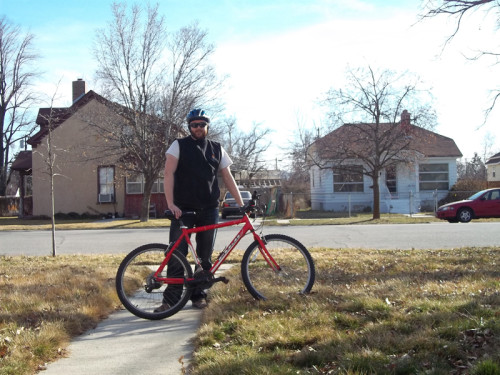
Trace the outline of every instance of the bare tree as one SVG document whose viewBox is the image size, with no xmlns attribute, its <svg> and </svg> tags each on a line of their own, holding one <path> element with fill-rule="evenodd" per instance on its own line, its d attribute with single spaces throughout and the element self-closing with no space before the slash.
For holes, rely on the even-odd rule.
<svg viewBox="0 0 500 375">
<path fill-rule="evenodd" d="M 45 168 L 40 172 L 48 178 L 49 182 L 50 199 L 51 227 L 52 251 L 52 256 L 55 257 L 57 253 L 56 249 L 55 232 L 56 228 L 55 223 L 55 181 L 56 177 L 63 177 L 57 163 L 58 156 L 67 151 L 60 148 L 53 143 L 53 131 L 58 123 L 60 123 L 60 116 L 65 115 L 66 111 L 54 107 L 54 103 L 56 99 L 60 80 L 54 92 L 54 94 L 49 101 L 49 107 L 39 111 L 39 115 L 44 123 L 44 125 L 47 130 L 47 137 L 45 137 L 45 143 L 42 147 L 38 147 L 32 152 L 39 154 Z"/>
<path fill-rule="evenodd" d="M 223 87 L 225 77 L 219 78 L 214 67 L 208 60 L 215 51 L 215 47 L 207 41 L 208 35 L 206 31 L 200 30 L 197 23 L 193 23 L 168 36 L 167 50 L 168 62 L 166 67 L 165 86 L 162 92 L 160 104 L 160 113 L 167 122 L 178 125 L 184 122 L 186 114 L 196 106 L 201 105 L 211 113 L 212 117 L 222 109 L 217 100 L 218 95 Z"/>
<path fill-rule="evenodd" d="M 2 136 L 2 142 L 0 146 L 0 195 L 5 195 L 8 182 L 10 178 L 9 167 L 12 162 L 11 149 L 14 144 L 32 133 L 35 127 L 28 111 L 30 107 L 37 99 L 32 88 L 34 81 L 38 74 L 34 65 L 39 56 L 34 52 L 33 43 L 34 37 L 31 33 L 22 34 L 20 28 L 9 23 L 5 17 L 0 17 L 0 128 Z"/>
<path fill-rule="evenodd" d="M 482 148 L 482 160 L 486 162 L 495 152 L 494 153 L 493 148 L 495 145 L 496 139 L 495 135 L 488 131 L 483 137 L 483 140 L 481 144 Z"/>
<path fill-rule="evenodd" d="M 431 128 L 435 125 L 435 114 L 429 104 L 425 104 L 422 94 L 428 92 L 419 88 L 419 79 L 413 78 L 409 73 L 397 74 L 388 70 L 377 72 L 368 66 L 368 69 L 348 70 L 347 89 L 331 89 L 323 102 L 330 108 L 329 118 L 337 126 L 334 131 L 314 142 L 309 152 L 310 160 L 321 168 L 333 168 L 334 173 L 343 174 L 348 179 L 362 172 L 373 180 L 373 219 L 380 218 L 380 203 L 379 176 L 384 169 L 403 162 L 407 163 L 414 162 L 419 154 L 419 145 L 414 142 L 415 133 L 420 132 L 418 126 Z M 434 133 L 426 131 L 425 136 L 431 137 Z M 422 140 L 422 133 L 418 137 Z M 411 110 L 411 114 L 406 109 Z"/>
<path fill-rule="evenodd" d="M 214 52 L 213 46 L 206 44 L 206 33 L 200 31 L 196 25 L 184 28 L 172 35 L 167 33 L 163 17 L 158 14 L 158 4 L 154 7 L 147 5 L 145 9 L 136 5 L 128 9 L 125 3 L 114 3 L 112 7 L 113 17 L 107 28 L 98 31 L 94 54 L 98 62 L 97 78 L 103 84 L 105 96 L 120 105 L 113 108 L 125 121 L 111 122 L 90 121 L 105 139 L 109 140 L 108 147 L 100 152 L 108 155 L 115 154 L 124 168 L 144 176 L 144 192 L 141 210 L 141 221 L 148 220 L 151 191 L 164 166 L 166 148 L 179 133 L 186 114 L 192 106 L 211 101 L 220 84 L 207 58 Z M 143 17 L 144 10 L 148 13 Z"/>
<path fill-rule="evenodd" d="M 286 154 L 290 161 L 289 170 L 286 183 L 295 192 L 305 192 L 310 190 L 309 184 L 310 176 L 309 172 L 310 166 L 310 161 L 308 155 L 308 149 L 315 139 L 315 131 L 307 128 L 302 120 L 297 113 L 297 127 L 294 133 L 294 138 L 288 144 L 288 146 L 285 150 Z"/>
<path fill-rule="evenodd" d="M 254 176 L 266 167 L 262 160 L 262 155 L 266 152 L 272 142 L 269 137 L 272 131 L 268 128 L 264 128 L 258 124 L 254 124 L 252 128 L 249 132 L 243 132 L 236 127 L 236 119 L 232 117 L 223 119 L 221 137 L 222 143 L 233 161 L 232 170 L 234 174 L 239 174 L 239 181 L 245 180 L 245 185 L 250 186 L 251 181 Z"/>
<path fill-rule="evenodd" d="M 427 0 L 424 7 L 425 11 L 421 17 L 421 19 L 431 18 L 443 15 L 456 18 L 456 25 L 454 31 L 450 34 L 446 40 L 445 46 L 450 43 L 459 32 L 462 25 L 465 20 L 466 16 L 471 14 L 476 11 L 482 10 L 487 14 L 492 14 L 496 19 L 497 28 L 500 23 L 500 3 L 496 0 Z M 478 51 L 477 54 L 469 59 L 476 60 L 482 57 L 492 57 L 498 64 L 500 56 L 500 51 L 491 50 L 487 51 Z M 500 90 L 492 90 L 493 97 L 491 102 L 485 112 L 485 122 L 500 98 Z M 492 43 L 495 47 L 497 43 Z"/>
<path fill-rule="evenodd" d="M 457 171 L 459 180 L 471 180 L 479 182 L 485 185 L 487 178 L 487 174 L 486 167 L 481 157 L 475 152 L 473 158 L 469 160 L 465 159 L 464 161 L 457 164 Z"/>
<path fill-rule="evenodd" d="M 460 29 L 463 20 L 465 16 L 483 7 L 487 11 L 498 11 L 498 7 L 499 5 L 497 0 L 427 0 L 424 7 L 425 11 L 421 18 L 431 18 L 440 15 L 446 15 L 456 17 L 457 21 L 455 29 L 452 34 L 448 37 L 447 42 L 451 41 L 456 36 Z"/>
</svg>

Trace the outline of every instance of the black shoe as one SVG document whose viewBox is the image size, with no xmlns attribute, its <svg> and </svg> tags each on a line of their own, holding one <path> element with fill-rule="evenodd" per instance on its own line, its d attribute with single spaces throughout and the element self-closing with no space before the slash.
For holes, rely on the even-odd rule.
<svg viewBox="0 0 500 375">
<path fill-rule="evenodd" d="M 167 311 L 171 308 L 168 304 L 164 303 L 162 305 L 152 311 L 155 313 L 158 313 Z"/>
<path fill-rule="evenodd" d="M 208 304 L 205 298 L 202 298 L 195 301 L 192 301 L 192 306 L 197 309 L 203 309 L 207 307 L 208 305 Z"/>
</svg>

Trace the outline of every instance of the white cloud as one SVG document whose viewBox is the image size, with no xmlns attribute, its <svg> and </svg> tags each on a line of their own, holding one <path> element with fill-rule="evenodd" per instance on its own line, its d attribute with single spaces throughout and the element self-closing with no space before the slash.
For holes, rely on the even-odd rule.
<svg viewBox="0 0 500 375">
<path fill-rule="evenodd" d="M 330 87 L 342 88 L 344 83 L 344 73 L 346 66 L 354 67 L 371 65 L 375 67 L 414 72 L 430 85 L 434 87 L 435 107 L 438 111 L 440 124 L 436 132 L 454 138 L 466 157 L 481 149 L 482 133 L 489 131 L 494 135 L 499 133 L 495 126 L 489 125 L 476 131 L 483 119 L 483 111 L 488 103 L 486 87 L 494 85 L 492 68 L 480 61 L 472 63 L 463 58 L 462 50 L 475 40 L 472 32 L 455 44 L 451 44 L 443 50 L 443 44 L 453 25 L 452 21 L 428 20 L 417 23 L 414 12 L 395 12 L 383 18 L 364 20 L 350 20 L 334 19 L 329 22 L 275 35 L 260 38 L 247 43 L 228 43 L 219 45 L 214 60 L 219 70 L 231 74 L 231 86 L 227 100 L 227 107 L 230 113 L 236 115 L 240 125 L 247 128 L 254 122 L 276 129 L 282 144 L 291 136 L 295 127 L 297 111 L 316 124 L 321 123 L 322 115 L 314 103 Z M 497 122 L 492 116 L 488 124 Z M 487 31 L 483 27 L 482 34 Z"/>
</svg>

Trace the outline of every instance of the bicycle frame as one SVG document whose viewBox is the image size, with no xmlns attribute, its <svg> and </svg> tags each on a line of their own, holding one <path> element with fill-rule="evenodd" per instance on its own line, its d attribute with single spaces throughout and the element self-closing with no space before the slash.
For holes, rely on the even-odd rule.
<svg viewBox="0 0 500 375">
<path fill-rule="evenodd" d="M 255 229 L 247 214 L 244 214 L 242 218 L 220 223 L 191 228 L 181 225 L 182 234 L 168 251 L 160 266 L 154 275 L 155 279 L 162 282 L 170 284 L 180 284 L 194 279 L 167 278 L 159 276 L 169 261 L 173 252 L 177 249 L 181 242 L 185 240 L 188 245 L 188 250 L 192 255 L 197 265 L 200 266 L 200 262 L 190 238 L 190 234 L 237 225 L 243 223 L 244 225 L 231 241 L 219 255 L 216 261 L 211 267 L 210 272 L 214 274 L 237 245 L 240 241 L 249 231 L 252 232 L 254 240 L 258 242 L 260 251 L 265 260 L 274 271 L 280 271 L 280 267 L 268 251 L 261 237 L 255 231 Z"/>
</svg>

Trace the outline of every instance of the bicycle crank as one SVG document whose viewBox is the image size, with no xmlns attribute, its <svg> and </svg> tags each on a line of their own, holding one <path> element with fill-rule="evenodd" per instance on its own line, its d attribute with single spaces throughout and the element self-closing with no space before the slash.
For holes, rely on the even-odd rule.
<svg viewBox="0 0 500 375">
<path fill-rule="evenodd" d="M 144 288 L 147 293 L 151 293 L 154 289 L 158 289 L 163 285 L 154 278 L 154 274 L 150 274 L 146 279 L 146 285 L 144 285 Z"/>
<path fill-rule="evenodd" d="M 212 287 L 214 283 L 219 282 L 224 282 L 226 285 L 229 281 L 227 278 L 223 277 L 214 278 L 214 275 L 209 271 L 202 270 L 195 272 L 193 280 L 189 280 L 185 283 L 190 287 L 194 287 L 204 289 L 208 289 Z"/>
</svg>

